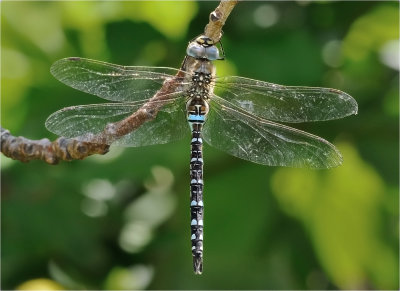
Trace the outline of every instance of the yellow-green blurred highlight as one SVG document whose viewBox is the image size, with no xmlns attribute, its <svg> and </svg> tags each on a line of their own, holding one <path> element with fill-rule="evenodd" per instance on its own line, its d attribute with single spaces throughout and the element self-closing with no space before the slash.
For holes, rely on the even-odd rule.
<svg viewBox="0 0 400 291">
<path fill-rule="evenodd" d="M 65 288 L 56 282 L 52 280 L 44 278 L 40 278 L 36 279 L 33 279 L 25 282 L 16 287 L 15 290 L 65 290 Z"/>
<path fill-rule="evenodd" d="M 380 49 L 387 41 L 397 39 L 399 38 L 398 29 L 398 10 L 395 6 L 381 6 L 377 7 L 370 12 L 353 23 L 351 28 L 344 40 L 345 45 L 344 50 L 345 55 L 355 61 L 365 61 L 371 53 Z"/>
<path fill-rule="evenodd" d="M 145 1 L 139 1 L 127 4 L 123 3 L 117 3 L 110 1 L 105 1 L 101 3 L 90 2 L 72 3 L 68 1 L 63 1 L 62 19 L 68 22 L 67 25 L 73 28 L 81 29 L 84 28 L 81 41 L 84 45 L 84 49 L 87 54 L 95 57 L 100 55 L 106 53 L 107 49 L 104 45 L 104 23 L 110 21 L 120 19 L 128 19 L 137 22 L 144 22 L 150 24 L 166 36 L 172 39 L 181 39 L 185 34 L 189 23 L 197 11 L 197 4 L 193 1 L 183 1 L 176 5 L 176 2 L 165 1 L 161 2 Z M 174 3 L 175 9 L 170 9 Z"/>
<path fill-rule="evenodd" d="M 380 230 L 384 228 L 381 214 L 383 206 L 381 202 L 390 198 L 381 178 L 375 169 L 362 160 L 354 146 L 348 143 L 342 143 L 337 145 L 344 157 L 344 164 L 335 169 L 319 171 L 283 168 L 278 170 L 274 175 L 272 181 L 273 192 L 283 210 L 300 221 L 310 236 L 321 263 L 332 281 L 342 289 L 366 289 L 372 281 L 374 285 L 389 289 L 395 284 L 398 273 L 398 267 L 395 254 L 381 239 Z M 396 204 L 390 207 L 396 208 Z"/>
<path fill-rule="evenodd" d="M 124 223 L 119 238 L 119 243 L 122 249 L 129 253 L 139 253 L 153 238 L 155 230 L 172 215 L 176 207 L 176 198 L 171 189 L 173 185 L 174 178 L 172 172 L 168 169 L 156 165 L 152 170 L 153 177 L 145 182 L 145 186 L 148 191 L 143 195 L 127 206 L 124 212 Z"/>
<path fill-rule="evenodd" d="M 154 271 L 152 267 L 141 265 L 137 265 L 130 268 L 115 267 L 111 270 L 106 279 L 105 282 L 104 290 L 141 290 L 145 289 L 150 283 L 154 275 Z"/>
<path fill-rule="evenodd" d="M 26 86 L 30 85 L 33 80 L 32 76 L 33 72 L 32 65 L 29 60 L 25 55 L 15 50 L 7 48 L 2 48 L 1 52 L 2 56 L 2 68 L 5 67 L 13 68 L 10 70 L 1 70 L 2 83 L 7 85 L 2 85 L 1 112 L 1 122 L 3 126 L 7 126 L 9 124 L 9 129 L 12 130 L 23 124 L 24 117 L 26 116 L 28 109 L 25 101 L 24 100 L 26 92 Z M 11 113 L 11 121 L 7 114 L 7 120 L 5 119 L 6 113 Z M 4 98 L 4 96 L 13 96 L 13 98 Z"/>
</svg>

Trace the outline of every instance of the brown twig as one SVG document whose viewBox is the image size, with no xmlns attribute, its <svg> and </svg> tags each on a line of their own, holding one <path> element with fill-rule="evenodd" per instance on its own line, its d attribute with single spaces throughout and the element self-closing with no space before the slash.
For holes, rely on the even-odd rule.
<svg viewBox="0 0 400 291">
<path fill-rule="evenodd" d="M 23 162 L 28 162 L 32 160 L 42 160 L 49 164 L 56 165 L 60 160 L 67 161 L 82 159 L 94 154 L 103 154 L 107 153 L 109 149 L 109 145 L 84 142 L 79 141 L 62 137 L 61 137 L 51 143 L 47 138 L 39 140 L 32 140 L 22 137 L 16 137 L 11 135 L 9 131 L 0 127 L 1 133 L 1 152 L 6 156 L 12 159 L 19 160 Z"/>
<path fill-rule="evenodd" d="M 1 128 L 1 152 L 7 157 L 24 162 L 28 162 L 32 160 L 42 160 L 49 164 L 57 164 L 60 160 L 67 161 L 82 159 L 94 154 L 104 154 L 108 152 L 110 144 L 118 138 L 131 132 L 137 129 L 144 123 L 154 119 L 161 107 L 168 103 L 168 100 L 164 100 L 169 93 L 173 92 L 182 76 L 179 74 L 173 79 L 166 81 L 161 88 L 149 101 L 157 101 L 144 104 L 141 108 L 128 117 L 118 122 L 110 124 L 106 127 L 101 135 L 95 136 L 91 142 L 85 142 L 61 137 L 52 142 L 47 139 L 36 140 L 32 140 L 22 137 L 13 137 L 8 130 Z M 238 0 L 221 0 L 217 8 L 209 14 L 209 23 L 205 26 L 204 34 L 216 43 L 222 38 L 222 28 L 232 10 L 238 2 Z M 117 134 L 114 137 L 110 132 Z"/>
<path fill-rule="evenodd" d="M 170 97 L 170 93 L 175 91 L 177 87 L 181 86 L 181 80 L 183 79 L 184 75 L 183 71 L 179 71 L 175 77 L 165 81 L 162 87 L 158 90 L 156 94 L 152 97 L 142 106 L 135 112 L 129 116 L 124 119 L 117 122 L 108 124 L 100 135 L 99 140 L 105 140 L 106 143 L 110 144 L 128 133 L 132 132 L 138 128 L 144 123 L 155 119 L 160 109 L 171 101 Z M 95 140 L 97 140 L 95 136 Z"/>
<path fill-rule="evenodd" d="M 205 35 L 210 38 L 216 43 L 221 39 L 222 35 L 222 28 L 231 12 L 235 6 L 238 2 L 238 0 L 222 0 L 218 6 L 214 11 L 210 13 L 209 22 L 206 26 L 204 32 Z"/>
</svg>

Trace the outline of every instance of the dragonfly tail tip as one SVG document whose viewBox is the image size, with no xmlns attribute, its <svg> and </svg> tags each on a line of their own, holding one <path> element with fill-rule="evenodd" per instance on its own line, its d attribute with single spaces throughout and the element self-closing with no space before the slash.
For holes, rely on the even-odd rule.
<svg viewBox="0 0 400 291">
<path fill-rule="evenodd" d="M 193 259 L 193 263 L 194 273 L 199 275 L 202 274 L 203 268 L 203 266 L 202 257 L 198 256 L 194 256 Z"/>
</svg>

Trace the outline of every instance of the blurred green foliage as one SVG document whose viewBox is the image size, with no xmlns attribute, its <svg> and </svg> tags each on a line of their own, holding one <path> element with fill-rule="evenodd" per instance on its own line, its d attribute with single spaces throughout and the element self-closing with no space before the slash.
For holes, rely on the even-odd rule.
<svg viewBox="0 0 400 291">
<path fill-rule="evenodd" d="M 227 60 L 217 63 L 219 76 L 232 74 L 289 85 L 322 86 L 340 89 L 351 94 L 359 102 L 359 115 L 324 123 L 300 124 L 295 127 L 314 133 L 334 142 L 343 153 L 344 165 L 336 169 L 321 171 L 284 168 L 268 168 L 242 161 L 205 146 L 205 271 L 201 277 L 193 275 L 191 263 L 188 196 L 189 138 L 172 144 L 130 149 L 113 148 L 109 154 L 51 167 L 38 161 L 24 164 L 2 157 L 2 245 L 2 289 L 121 289 L 399 289 L 398 195 L 399 187 L 399 73 L 398 60 L 399 38 L 399 4 L 395 2 L 326 2 L 242 2 L 236 7 L 224 28 L 223 42 Z M 44 122 L 51 113 L 63 107 L 104 101 L 64 86 L 49 74 L 50 65 L 59 58 L 78 56 L 122 64 L 179 67 L 189 40 L 201 33 L 216 2 L 158 2 L 94 1 L 20 2 L 2 1 L 1 9 L 1 124 L 15 134 L 35 139 L 56 137 L 45 130 Z"/>
</svg>

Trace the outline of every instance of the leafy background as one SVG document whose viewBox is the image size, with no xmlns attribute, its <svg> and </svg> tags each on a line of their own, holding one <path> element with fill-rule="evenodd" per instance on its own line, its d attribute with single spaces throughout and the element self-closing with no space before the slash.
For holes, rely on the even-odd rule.
<svg viewBox="0 0 400 291">
<path fill-rule="evenodd" d="M 223 43 L 227 59 L 217 63 L 219 75 L 238 75 L 282 84 L 333 87 L 350 93 L 359 102 L 359 114 L 342 120 L 309 124 L 298 124 L 298 128 L 317 134 L 334 143 L 343 153 L 344 165 L 335 169 L 319 171 L 265 167 L 240 160 L 205 145 L 205 194 L 206 212 L 204 275 L 194 276 L 191 267 L 188 181 L 189 138 L 171 144 L 138 148 L 113 148 L 109 154 L 52 166 L 37 161 L 26 164 L 1 157 L 2 237 L 2 289 L 269 289 L 399 289 L 398 195 L 399 187 L 399 61 L 399 4 L 395 2 L 336 2 L 242 2 L 235 8 L 224 29 Z M 121 64 L 180 67 L 188 40 L 201 33 L 216 2 L 58 2 L 15 2 L 1 1 L 1 125 L 15 134 L 34 139 L 57 138 L 45 129 L 44 122 L 51 113 L 66 106 L 102 102 L 98 98 L 71 89 L 54 79 L 49 72 L 50 65 L 59 58 L 79 56 Z"/>
</svg>

